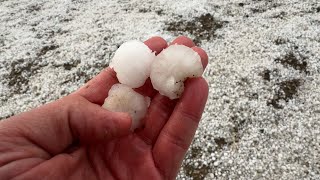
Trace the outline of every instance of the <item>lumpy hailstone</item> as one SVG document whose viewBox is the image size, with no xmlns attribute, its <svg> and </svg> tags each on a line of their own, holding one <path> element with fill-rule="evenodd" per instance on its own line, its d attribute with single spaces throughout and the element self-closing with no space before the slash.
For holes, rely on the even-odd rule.
<svg viewBox="0 0 320 180">
<path fill-rule="evenodd" d="M 150 99 L 149 97 L 145 97 L 140 94 L 136 92 L 131 88 L 125 85 L 121 84 L 114 84 L 109 91 L 108 96 L 105 100 L 104 105 L 103 103 L 102 107 L 110 111 L 117 112 L 125 112 L 129 113 L 132 119 L 132 123 L 131 128 L 133 130 L 141 126 L 142 122 L 141 121 L 144 117 L 150 104 Z"/>
<path fill-rule="evenodd" d="M 194 51 L 190 48 L 182 45 L 171 45 L 160 53 L 155 59 L 154 63 L 152 65 L 150 77 L 154 88 L 159 91 L 159 93 L 173 99 L 179 98 L 184 90 L 184 82 L 188 77 L 192 78 L 201 76 L 203 72 L 203 68 L 200 56 Z"/>
<path fill-rule="evenodd" d="M 110 65 L 113 68 L 117 75 L 118 80 L 122 84 L 128 85 L 129 87 L 136 88 L 142 86 L 150 75 L 151 65 L 154 60 L 155 55 L 143 42 L 137 41 L 130 41 L 121 45 L 115 53 Z"/>
</svg>

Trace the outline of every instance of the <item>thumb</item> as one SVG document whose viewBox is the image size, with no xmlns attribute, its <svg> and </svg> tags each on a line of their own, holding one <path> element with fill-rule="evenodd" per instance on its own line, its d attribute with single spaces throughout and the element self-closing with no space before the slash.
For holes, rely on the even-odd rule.
<svg viewBox="0 0 320 180">
<path fill-rule="evenodd" d="M 91 103 L 85 99 L 81 99 L 80 102 L 75 103 L 72 108 L 69 109 L 69 123 L 72 134 L 74 139 L 78 139 L 81 143 L 90 144 L 94 143 L 98 141 L 102 141 L 109 140 L 113 138 L 124 136 L 130 133 L 131 121 L 130 115 L 126 113 L 112 112 L 109 111 L 96 104 Z"/>
</svg>

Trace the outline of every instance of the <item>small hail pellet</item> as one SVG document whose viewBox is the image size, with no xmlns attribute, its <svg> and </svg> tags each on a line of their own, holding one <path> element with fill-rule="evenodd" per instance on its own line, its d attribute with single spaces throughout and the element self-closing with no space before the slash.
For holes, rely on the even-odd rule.
<svg viewBox="0 0 320 180">
<path fill-rule="evenodd" d="M 184 90 L 184 81 L 188 78 L 201 77 L 203 72 L 203 68 L 202 64 L 201 59 L 197 52 L 186 46 L 182 45 L 172 45 L 162 51 L 155 59 L 151 67 L 151 72 L 150 76 L 153 88 L 159 91 L 159 93 L 170 98 L 171 99 L 175 99 L 179 98 L 182 94 Z"/>
<path fill-rule="evenodd" d="M 132 119 L 131 131 L 139 127 L 143 124 L 142 120 L 145 116 L 147 112 L 147 110 L 150 104 L 150 99 L 149 97 L 145 97 L 140 94 L 136 92 L 131 88 L 125 85 L 121 84 L 114 84 L 109 91 L 108 96 L 105 100 L 104 105 L 103 103 L 102 107 L 110 111 L 115 112 L 128 112 Z"/>
<path fill-rule="evenodd" d="M 128 41 L 120 46 L 116 52 L 110 64 L 110 67 L 113 68 L 120 83 L 127 85 L 132 88 L 136 88 L 141 87 L 145 83 L 146 79 L 150 76 L 151 66 L 155 58 L 155 53 L 150 50 L 149 47 L 142 42 L 138 41 Z"/>
</svg>

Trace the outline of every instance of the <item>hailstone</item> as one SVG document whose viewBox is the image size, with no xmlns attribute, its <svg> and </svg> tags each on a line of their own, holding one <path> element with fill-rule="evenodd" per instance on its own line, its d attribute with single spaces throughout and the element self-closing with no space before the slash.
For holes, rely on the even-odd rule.
<svg viewBox="0 0 320 180">
<path fill-rule="evenodd" d="M 149 97 L 145 97 L 140 94 L 136 92 L 131 88 L 126 85 L 120 84 L 114 84 L 109 91 L 108 96 L 105 100 L 104 105 L 103 103 L 102 107 L 110 111 L 115 112 L 125 112 L 129 113 L 132 119 L 131 131 L 141 126 L 142 125 L 142 121 L 145 116 L 147 112 L 147 110 L 150 104 L 150 99 Z"/>
<path fill-rule="evenodd" d="M 138 41 L 128 41 L 120 46 L 116 52 L 110 64 L 110 67 L 113 68 L 120 83 L 127 85 L 132 88 L 136 88 L 141 87 L 145 83 L 146 79 L 150 76 L 151 66 L 155 58 L 155 53 L 150 50 L 149 47 L 142 42 Z"/>
<path fill-rule="evenodd" d="M 186 46 L 182 45 L 172 45 L 162 51 L 155 59 L 153 63 L 151 68 L 151 72 L 150 76 L 152 84 L 155 89 L 159 91 L 159 93 L 170 98 L 171 99 L 175 99 L 179 98 L 184 90 L 184 82 L 188 77 L 192 78 L 201 76 L 203 72 L 203 68 L 202 64 L 201 59 L 197 52 L 194 51 L 190 48 Z"/>
</svg>

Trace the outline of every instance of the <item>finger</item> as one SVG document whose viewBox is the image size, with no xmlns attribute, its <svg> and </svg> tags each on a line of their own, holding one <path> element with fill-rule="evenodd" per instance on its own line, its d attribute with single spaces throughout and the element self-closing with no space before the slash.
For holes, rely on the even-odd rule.
<svg viewBox="0 0 320 180">
<path fill-rule="evenodd" d="M 198 47 L 194 46 L 196 47 L 192 47 L 193 50 L 198 53 L 201 59 L 202 64 L 204 69 L 207 67 L 208 61 L 208 56 L 207 54 L 202 48 Z"/>
<path fill-rule="evenodd" d="M 13 117 L 9 121 L 4 121 L 1 127 L 5 127 L 5 131 L 10 129 L 9 133 L 14 135 L 13 139 L 19 140 L 24 139 L 26 144 L 31 144 L 40 149 L 47 154 L 53 156 L 62 152 L 68 147 L 76 141 L 86 144 L 93 143 L 103 140 L 107 140 L 116 137 L 130 133 L 131 121 L 128 115 L 120 113 L 112 113 L 104 109 L 98 105 L 92 103 L 80 96 L 73 95 L 40 107 L 33 110 Z M 0 130 L 0 133 L 5 133 Z"/>
<path fill-rule="evenodd" d="M 79 139 L 81 143 L 88 144 L 95 143 L 101 141 L 105 141 L 116 137 L 120 137 L 126 135 L 130 133 L 131 121 L 129 114 L 121 113 L 111 112 L 105 109 L 98 105 L 91 103 L 84 99 L 82 100 L 77 100 L 78 102 L 72 104 L 68 109 L 69 125 L 74 139 Z"/>
<path fill-rule="evenodd" d="M 151 50 L 157 54 L 158 54 L 164 49 L 167 47 L 167 43 L 163 38 L 156 36 L 157 37 L 153 37 L 149 39 L 144 42 Z"/>
<path fill-rule="evenodd" d="M 86 84 L 84 86 L 74 93 L 75 94 L 79 95 L 87 99 L 88 101 L 101 105 L 103 104 L 104 100 L 107 96 L 110 89 L 114 84 L 118 83 L 118 80 L 114 71 L 114 70 L 108 67 L 95 77 Z M 144 42 L 151 50 L 157 53 L 161 52 L 161 50 L 167 47 L 167 44 L 165 40 L 160 37 L 153 37 Z M 144 88 L 147 89 L 149 88 Z"/>
<path fill-rule="evenodd" d="M 171 100 L 168 98 L 158 93 L 152 101 L 148 110 L 147 114 L 145 118 L 146 120 L 145 124 L 145 128 L 140 132 L 137 134 L 148 144 L 154 144 L 162 128 L 171 115 L 172 112 L 177 101 L 175 100 Z"/>
<path fill-rule="evenodd" d="M 108 67 L 101 72 L 82 87 L 80 89 L 73 93 L 81 96 L 93 103 L 101 105 L 104 103 L 104 100 L 107 96 L 110 89 L 114 84 L 118 83 L 118 79 L 117 79 L 115 71 L 109 67 Z"/>
<path fill-rule="evenodd" d="M 195 78 L 193 79 L 189 79 L 186 84 L 186 88 L 180 100 L 177 104 L 169 120 L 165 125 L 161 131 L 159 136 L 154 146 L 153 152 L 154 160 L 162 172 L 169 172 L 165 175 L 170 179 L 173 178 L 177 173 L 184 157 L 192 141 L 203 111 L 204 109 L 208 94 L 208 86 L 206 82 L 203 78 Z"/>
<path fill-rule="evenodd" d="M 183 36 L 179 36 L 179 37 L 175 39 L 172 43 L 169 44 L 172 45 L 176 44 L 183 45 L 184 45 L 188 47 L 190 47 L 190 48 L 195 46 L 195 44 L 190 38 Z"/>
<path fill-rule="evenodd" d="M 163 38 L 159 37 L 153 37 L 144 42 L 149 48 L 158 54 L 164 49 L 167 47 L 167 43 Z M 134 90 L 141 94 L 149 97 L 152 99 L 157 93 L 157 92 L 153 87 L 150 78 L 148 78 L 143 86 L 139 87 Z"/>
<path fill-rule="evenodd" d="M 141 138 L 142 138 L 148 143 L 154 144 L 161 130 L 169 118 L 173 110 L 174 106 L 176 103 L 176 101 L 173 101 L 164 96 L 163 96 L 158 93 L 155 97 L 155 102 L 152 102 L 149 109 L 148 113 L 145 119 L 146 119 L 145 126 L 144 130 L 140 133 L 139 134 Z M 201 59 L 204 69 L 207 65 L 208 61 L 208 57 L 205 51 L 202 49 L 198 47 L 192 47 L 193 50 L 198 53 L 201 58 Z M 188 37 L 181 36 L 174 40 L 172 44 L 176 43 L 177 44 L 189 46 L 195 45 L 194 44 L 191 39 L 187 38 Z"/>
<path fill-rule="evenodd" d="M 198 53 L 201 59 L 203 67 L 206 68 L 206 67 L 208 63 L 208 57 L 207 53 L 201 48 L 194 45 L 196 44 L 189 38 L 184 36 L 181 36 L 177 38 L 169 45 L 171 45 L 175 44 L 184 45 L 191 48 L 196 52 Z"/>
</svg>

